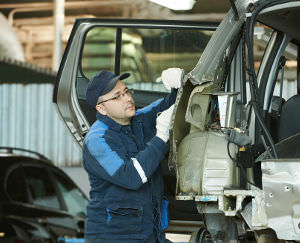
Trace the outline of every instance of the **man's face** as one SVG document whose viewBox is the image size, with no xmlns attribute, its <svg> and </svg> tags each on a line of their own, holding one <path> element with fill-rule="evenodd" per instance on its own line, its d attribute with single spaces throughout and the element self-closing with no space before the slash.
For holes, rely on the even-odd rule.
<svg viewBox="0 0 300 243">
<path fill-rule="evenodd" d="M 98 103 L 103 102 L 100 104 L 96 105 L 96 107 L 97 111 L 101 113 L 102 115 L 106 115 L 118 123 L 122 125 L 126 125 L 130 124 L 131 117 L 132 118 L 135 114 L 135 104 L 133 99 L 125 84 L 121 81 L 119 80 L 113 90 L 112 90 L 108 93 L 98 98 Z"/>
</svg>

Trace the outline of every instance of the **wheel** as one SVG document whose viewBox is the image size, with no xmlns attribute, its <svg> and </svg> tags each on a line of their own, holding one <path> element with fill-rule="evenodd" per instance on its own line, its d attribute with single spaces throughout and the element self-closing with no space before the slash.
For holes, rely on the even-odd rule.
<svg viewBox="0 0 300 243">
<path fill-rule="evenodd" d="M 209 233 L 206 228 L 200 228 L 200 229 L 192 234 L 190 241 L 190 243 L 211 243 L 214 241 L 212 241 Z"/>
</svg>

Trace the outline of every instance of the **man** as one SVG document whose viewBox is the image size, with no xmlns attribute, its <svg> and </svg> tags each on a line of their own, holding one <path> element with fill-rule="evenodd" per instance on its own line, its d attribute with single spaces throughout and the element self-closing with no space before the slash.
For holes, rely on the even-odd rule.
<svg viewBox="0 0 300 243">
<path fill-rule="evenodd" d="M 88 174 L 91 188 L 90 193 L 90 200 L 87 210 L 87 218 L 85 228 L 85 239 L 86 243 L 99 242 L 109 243 L 120 242 L 128 242 L 132 243 L 139 242 L 164 242 L 165 237 L 162 226 L 167 217 L 162 213 L 163 203 L 163 182 L 159 164 L 168 152 L 169 128 L 176 95 L 175 89 L 165 98 L 157 101 L 142 109 L 136 111 L 134 101 L 129 90 L 122 81 L 130 76 L 129 72 L 118 76 L 108 71 L 101 71 L 89 83 L 86 94 L 86 101 L 97 110 L 97 119 L 86 136 L 83 148 L 83 164 Z M 183 70 L 179 69 L 170 69 L 163 72 L 162 77 L 164 84 L 169 88 L 180 88 Z"/>
</svg>

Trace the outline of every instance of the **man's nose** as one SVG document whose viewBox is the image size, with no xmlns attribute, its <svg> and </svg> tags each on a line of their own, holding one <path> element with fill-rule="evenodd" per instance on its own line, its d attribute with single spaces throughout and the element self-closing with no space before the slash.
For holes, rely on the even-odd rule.
<svg viewBox="0 0 300 243">
<path fill-rule="evenodd" d="M 124 99 L 127 101 L 129 101 L 133 100 L 132 95 L 129 93 L 125 93 L 124 95 Z"/>
</svg>

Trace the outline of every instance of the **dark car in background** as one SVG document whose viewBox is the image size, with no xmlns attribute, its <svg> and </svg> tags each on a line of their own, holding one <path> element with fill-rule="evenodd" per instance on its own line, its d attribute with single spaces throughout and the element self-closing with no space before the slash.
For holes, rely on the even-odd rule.
<svg viewBox="0 0 300 243">
<path fill-rule="evenodd" d="M 0 147 L 0 242 L 57 242 L 59 238 L 83 238 L 84 219 L 86 215 L 86 207 L 88 200 L 82 191 L 77 186 L 62 170 L 58 168 L 49 160 L 42 155 L 35 152 L 23 149 L 4 147 Z"/>
</svg>

